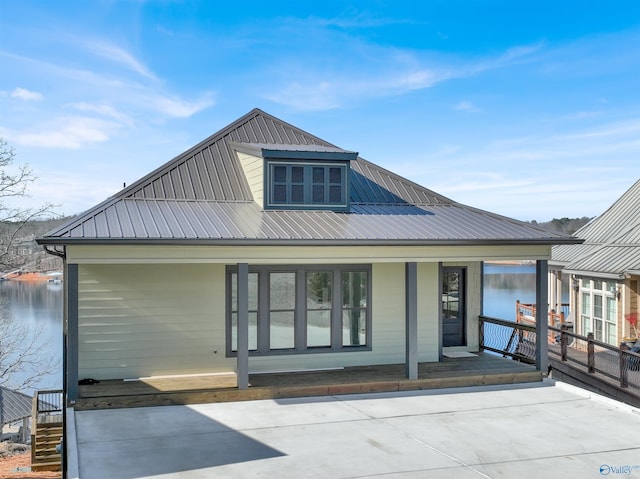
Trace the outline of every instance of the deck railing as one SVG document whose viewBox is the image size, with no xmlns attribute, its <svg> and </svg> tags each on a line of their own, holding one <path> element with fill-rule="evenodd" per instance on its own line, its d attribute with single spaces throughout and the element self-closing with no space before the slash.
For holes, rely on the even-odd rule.
<svg viewBox="0 0 640 479">
<path fill-rule="evenodd" d="M 479 339 L 480 351 L 485 350 L 500 354 L 507 357 L 531 364 L 535 364 L 536 358 L 536 330 L 535 326 L 484 316 L 479 316 Z"/>
<path fill-rule="evenodd" d="M 35 392 L 33 402 L 33 414 L 36 418 L 43 414 L 49 415 L 56 413 L 61 414 L 63 410 L 63 390 L 41 390 Z"/>
<path fill-rule="evenodd" d="M 549 331 L 555 335 L 555 344 L 549 344 L 549 355 L 572 364 L 591 374 L 598 373 L 619 384 L 621 388 L 631 388 L 640 390 L 640 354 L 593 339 L 593 333 L 589 333 L 587 337 L 570 332 L 565 326 L 557 327 L 549 326 Z"/>
<path fill-rule="evenodd" d="M 41 390 L 35 392 L 32 401 L 32 416 L 31 439 L 31 455 L 32 469 L 35 470 L 37 462 L 41 453 L 41 447 L 39 443 L 40 429 L 53 424 L 58 425 L 62 425 L 63 421 L 63 390 Z"/>
<path fill-rule="evenodd" d="M 535 326 L 536 322 L 536 304 L 521 303 L 520 301 L 516 301 L 516 322 L 520 323 L 529 324 Z M 562 311 L 558 312 L 552 309 L 548 313 L 548 326 L 558 327 L 558 328 L 565 324 L 565 320 L 568 315 L 568 304 L 562 304 Z M 555 333 L 549 330 L 548 335 L 549 342 L 553 342 L 555 339 Z"/>
</svg>

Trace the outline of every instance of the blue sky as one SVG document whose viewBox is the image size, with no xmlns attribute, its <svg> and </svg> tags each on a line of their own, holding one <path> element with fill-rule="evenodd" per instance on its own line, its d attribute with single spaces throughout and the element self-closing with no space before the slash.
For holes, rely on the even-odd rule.
<svg viewBox="0 0 640 479">
<path fill-rule="evenodd" d="M 19 163 L 29 163 L 38 178 L 23 205 L 57 202 L 61 213 L 74 214 L 91 207 L 251 110 L 255 106 L 322 138 L 460 202 L 523 220 L 599 215 L 640 177 L 640 2 L 636 1 L 330 1 L 103 1 L 61 1 L 0 0 L 0 134 L 15 148 Z"/>
</svg>

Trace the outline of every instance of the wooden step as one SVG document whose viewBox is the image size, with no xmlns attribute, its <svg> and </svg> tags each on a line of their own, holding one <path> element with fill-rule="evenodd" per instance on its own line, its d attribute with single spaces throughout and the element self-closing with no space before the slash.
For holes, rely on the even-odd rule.
<svg viewBox="0 0 640 479">
<path fill-rule="evenodd" d="M 49 471 L 53 472 L 57 472 L 61 471 L 61 459 L 56 461 L 45 462 L 39 463 L 32 463 L 31 467 L 31 471 L 36 472 Z"/>
</svg>

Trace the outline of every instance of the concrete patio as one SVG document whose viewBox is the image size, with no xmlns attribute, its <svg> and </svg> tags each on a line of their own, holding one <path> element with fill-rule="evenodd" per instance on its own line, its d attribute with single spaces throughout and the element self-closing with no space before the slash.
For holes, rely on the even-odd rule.
<svg viewBox="0 0 640 479">
<path fill-rule="evenodd" d="M 85 479 L 184 478 L 415 478 L 468 478 L 633 477 L 640 477 L 640 410 L 549 379 L 542 382 L 512 385 L 305 398 L 296 398 L 174 406 L 78 411 L 70 415 L 68 437 L 70 449 L 68 477 Z"/>
</svg>

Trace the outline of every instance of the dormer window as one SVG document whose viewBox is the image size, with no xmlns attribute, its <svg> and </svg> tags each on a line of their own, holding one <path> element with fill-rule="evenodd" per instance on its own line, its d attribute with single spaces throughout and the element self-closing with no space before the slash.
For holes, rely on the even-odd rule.
<svg viewBox="0 0 640 479">
<path fill-rule="evenodd" d="M 318 163 L 312 162 L 306 163 L 283 161 L 269 161 L 266 182 L 269 188 L 265 207 L 287 207 L 296 206 L 316 208 L 346 209 L 348 207 L 347 200 L 347 185 L 348 163 Z"/>
<path fill-rule="evenodd" d="M 349 183 L 350 161 L 357 159 L 357 153 L 323 145 L 293 145 L 236 143 L 233 146 L 237 153 L 255 200 L 263 205 L 264 209 L 295 209 L 345 211 L 349 210 Z"/>
</svg>

